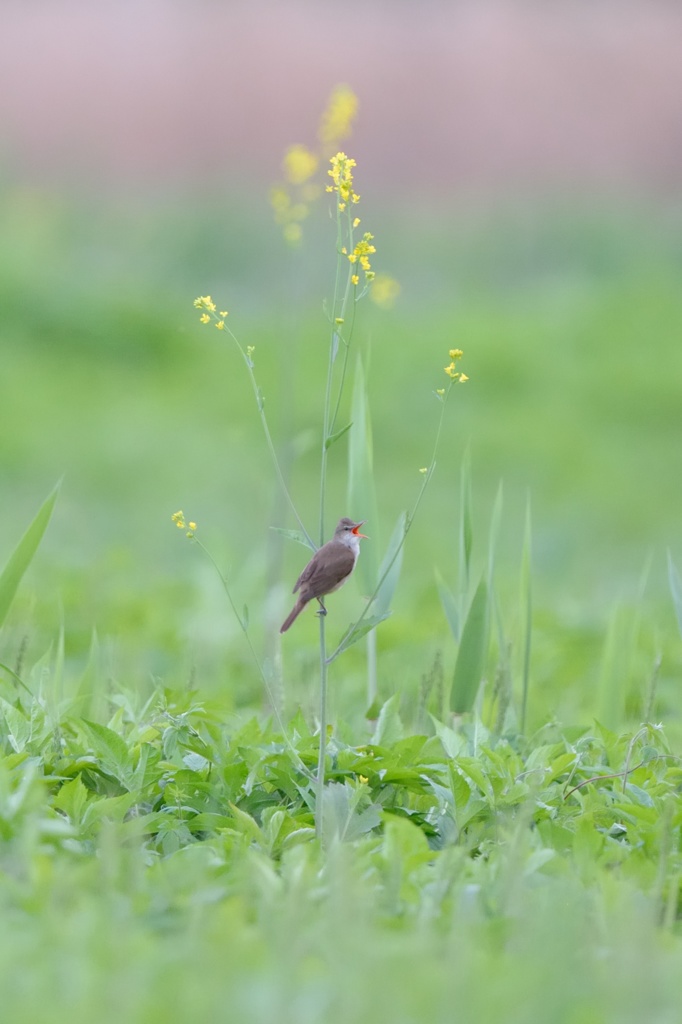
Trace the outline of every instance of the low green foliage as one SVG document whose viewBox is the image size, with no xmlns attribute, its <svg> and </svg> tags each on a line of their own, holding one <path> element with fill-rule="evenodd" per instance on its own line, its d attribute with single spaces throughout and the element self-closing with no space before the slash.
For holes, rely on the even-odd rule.
<svg viewBox="0 0 682 1024">
<path fill-rule="evenodd" d="M 0 709 L 0 902 L 12 929 L 0 943 L 6 1012 L 20 1021 L 39 1011 L 41 1020 L 84 1021 L 96 1005 L 100 1020 L 193 1019 L 199 1009 L 214 1015 L 225 999 L 248 1021 L 295 1020 L 302 1000 L 311 1002 L 305 1019 L 337 1022 L 365 1006 L 403 1020 L 452 1020 L 452 1000 L 479 1019 L 497 1006 L 497 1020 L 529 1020 L 545 1006 L 545 1019 L 570 1021 L 587 1004 L 597 1007 L 600 1020 L 623 1020 L 634 979 L 604 970 L 604 959 L 661 955 L 655 979 L 639 964 L 637 1007 L 655 999 L 670 1007 L 681 990 L 670 959 L 680 940 L 659 936 L 675 927 L 682 869 L 679 846 L 681 766 L 657 726 L 618 736 L 599 726 L 572 736 L 550 727 L 533 741 L 491 735 L 478 721 L 454 730 L 434 719 L 429 734 L 412 734 L 401 721 L 397 696 L 384 705 L 369 743 L 351 747 L 333 735 L 329 741 L 323 837 L 315 839 L 313 786 L 279 733 L 254 718 L 242 717 L 193 692 L 109 693 L 106 725 L 77 716 L 77 697 L 51 706 L 44 690 L 32 696 L 5 683 Z M 300 714 L 288 724 L 301 765 L 315 767 L 318 741 Z M 20 956 L 28 996 L 11 980 Z M 544 973 L 546 989 L 530 981 Z"/>
</svg>

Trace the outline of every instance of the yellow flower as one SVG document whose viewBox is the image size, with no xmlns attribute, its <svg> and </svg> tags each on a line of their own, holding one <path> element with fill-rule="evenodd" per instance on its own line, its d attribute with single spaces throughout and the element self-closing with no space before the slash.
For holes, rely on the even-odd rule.
<svg viewBox="0 0 682 1024">
<path fill-rule="evenodd" d="M 251 345 L 247 345 L 246 349 L 247 357 L 249 357 L 250 358 L 253 354 L 255 350 L 255 346 Z"/>
<path fill-rule="evenodd" d="M 197 526 L 196 522 L 189 521 L 188 525 L 189 529 L 193 531 L 196 530 Z"/>
<path fill-rule="evenodd" d="M 171 516 L 172 521 L 174 522 L 179 529 L 185 529 L 186 524 L 185 523 L 184 514 L 182 511 L 178 511 Z"/>
<path fill-rule="evenodd" d="M 289 223 L 284 227 L 283 234 L 286 241 L 290 244 L 296 244 L 301 241 L 302 231 L 300 224 L 296 223 Z"/>
<path fill-rule="evenodd" d="M 366 777 L 360 774 L 359 776 L 358 774 L 358 780 L 362 785 L 367 784 L 369 780 L 368 777 Z"/>
<path fill-rule="evenodd" d="M 228 311 L 220 311 L 220 316 L 224 318 L 225 318 L 229 315 Z"/>
<path fill-rule="evenodd" d="M 356 115 L 358 107 L 358 98 L 347 85 L 339 85 L 334 89 L 320 122 L 318 137 L 324 146 L 328 146 L 345 138 L 351 133 L 352 123 Z"/>
<path fill-rule="evenodd" d="M 460 373 L 456 371 L 456 367 L 453 361 L 450 365 L 444 368 L 445 373 L 453 380 L 460 378 Z"/>
<path fill-rule="evenodd" d="M 330 159 L 331 167 L 327 174 L 332 178 L 333 185 L 327 187 L 327 191 L 336 191 L 339 196 L 339 202 L 357 202 L 359 198 L 352 192 L 353 178 L 353 169 L 356 165 L 356 161 L 342 152 L 338 153 Z"/>
<path fill-rule="evenodd" d="M 215 327 L 220 330 L 224 330 L 225 328 L 225 323 L 223 319 L 219 320 L 215 323 Z"/>
<path fill-rule="evenodd" d="M 420 474 L 426 474 L 428 471 L 428 467 L 423 467 L 419 469 Z"/>
<path fill-rule="evenodd" d="M 361 240 L 356 245 L 352 253 L 348 254 L 348 258 L 352 265 L 359 261 L 361 268 L 366 272 L 370 271 L 371 267 L 369 256 L 377 251 L 375 246 L 371 244 L 374 237 L 371 233 L 366 232 Z"/>
<path fill-rule="evenodd" d="M 459 349 L 453 349 L 449 351 L 449 357 L 453 360 L 460 359 L 463 355 L 463 351 Z"/>
<path fill-rule="evenodd" d="M 210 315 L 207 313 L 203 313 L 200 317 L 200 322 L 205 324 L 206 323 L 210 322 Z"/>
<path fill-rule="evenodd" d="M 340 317 L 336 317 L 338 318 L 335 318 L 335 323 L 338 325 L 340 325 L 344 323 L 344 318 Z"/>
<path fill-rule="evenodd" d="M 443 396 L 445 393 L 445 389 L 443 388 L 439 388 L 441 389 L 436 389 L 436 394 L 440 396 Z"/>
<path fill-rule="evenodd" d="M 357 228 L 361 222 L 360 217 L 355 217 L 352 224 L 353 228 Z"/>
<path fill-rule="evenodd" d="M 351 283 L 356 287 L 359 283 L 359 276 L 357 275 L 352 275 L 351 279 Z"/>
<path fill-rule="evenodd" d="M 369 298 L 381 308 L 387 309 L 392 308 L 401 290 L 398 282 L 388 274 L 379 274 L 373 280 Z"/>
<path fill-rule="evenodd" d="M 215 312 L 216 307 L 211 298 L 211 296 L 200 296 L 194 300 L 193 304 L 195 308 L 208 310 L 210 312 Z"/>
<path fill-rule="evenodd" d="M 465 374 L 464 373 L 460 373 L 459 378 L 459 382 L 461 383 L 465 382 L 469 380 L 469 377 Z"/>
<path fill-rule="evenodd" d="M 314 175 L 318 165 L 318 157 L 303 145 L 291 145 L 285 154 L 283 161 L 283 169 L 287 181 L 293 185 L 301 185 Z"/>
</svg>

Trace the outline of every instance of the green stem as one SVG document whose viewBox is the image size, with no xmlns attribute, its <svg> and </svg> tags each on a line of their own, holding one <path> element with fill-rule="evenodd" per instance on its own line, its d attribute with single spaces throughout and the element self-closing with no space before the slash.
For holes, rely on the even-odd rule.
<svg viewBox="0 0 682 1024">
<path fill-rule="evenodd" d="M 235 343 L 244 361 L 251 383 L 267 445 L 280 486 L 309 547 L 315 552 L 317 546 L 308 532 L 296 507 L 287 485 L 281 468 L 264 409 L 264 400 L 253 370 L 253 363 L 232 331 L 226 327 L 226 331 Z"/>
<path fill-rule="evenodd" d="M 325 614 L 319 614 L 320 642 L 320 670 L 319 753 L 316 784 L 315 825 L 317 838 L 321 839 L 323 832 L 323 815 L 326 757 L 327 737 L 327 672 L 325 622 Z"/>
</svg>

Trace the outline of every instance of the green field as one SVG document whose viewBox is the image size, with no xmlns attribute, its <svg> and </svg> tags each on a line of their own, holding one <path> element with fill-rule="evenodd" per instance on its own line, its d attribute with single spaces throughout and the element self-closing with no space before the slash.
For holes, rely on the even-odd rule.
<svg viewBox="0 0 682 1024">
<path fill-rule="evenodd" d="M 0 633 L 0 897 L 7 925 L 0 940 L 3 1006 L 7 1019 L 75 1022 L 89 1020 L 396 1021 L 670 1021 L 680 1006 L 680 632 L 668 583 L 667 550 L 682 569 L 680 438 L 682 305 L 679 212 L 660 204 L 506 203 L 491 210 L 366 202 L 363 218 L 376 236 L 375 266 L 401 280 L 402 296 L 391 311 L 359 303 L 353 343 L 366 364 L 378 513 L 366 527 L 380 559 L 398 515 L 413 504 L 431 454 L 448 348 L 462 348 L 468 381 L 449 400 L 435 472 L 409 534 L 391 617 L 377 629 L 378 713 L 368 713 L 366 648 L 362 642 L 330 665 L 330 735 L 322 841 L 314 836 L 318 684 L 317 621 L 310 610 L 280 642 L 277 631 L 306 552 L 269 529 L 295 526 L 277 485 L 244 367 L 230 337 L 200 325 L 191 300 L 210 292 L 244 346 L 251 345 L 272 431 L 296 502 L 312 531 L 317 521 L 320 417 L 329 332 L 321 306 L 332 286 L 336 259 L 330 222 L 321 212 L 298 253 L 285 250 L 263 200 L 190 202 L 184 197 L 89 200 L 7 187 L 0 203 L 0 467 L 4 508 L 0 563 L 7 559 L 49 491 L 62 481 L 50 524 Z M 468 597 L 491 563 L 496 604 L 482 690 L 474 712 L 452 720 L 448 700 L 458 652 L 436 586 L 436 570 L 455 594 L 461 589 L 462 463 L 471 465 L 473 547 Z M 248 604 L 251 641 L 272 672 L 285 739 L 215 570 L 170 521 L 182 507 L 224 572 L 239 610 Z M 524 626 L 524 528 L 528 502 L 532 521 L 532 637 L 526 729 L 520 728 Z M 346 440 L 330 448 L 328 526 L 348 510 Z M 362 587 L 354 581 L 329 600 L 328 635 L 335 643 L 362 607 Z"/>
</svg>

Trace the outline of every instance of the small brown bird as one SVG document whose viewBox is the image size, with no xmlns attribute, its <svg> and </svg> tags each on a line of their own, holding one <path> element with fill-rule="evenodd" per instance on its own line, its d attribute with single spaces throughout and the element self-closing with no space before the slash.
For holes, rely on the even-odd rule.
<svg viewBox="0 0 682 1024">
<path fill-rule="evenodd" d="M 339 589 L 353 571 L 359 554 L 361 538 L 368 539 L 358 531 L 365 521 L 356 522 L 344 516 L 338 523 L 333 538 L 319 549 L 301 573 L 293 589 L 293 593 L 300 591 L 294 608 L 281 626 L 280 633 L 286 632 L 311 599 L 317 599 L 320 605 L 319 614 L 326 616 L 327 612 L 322 597 Z"/>
</svg>

